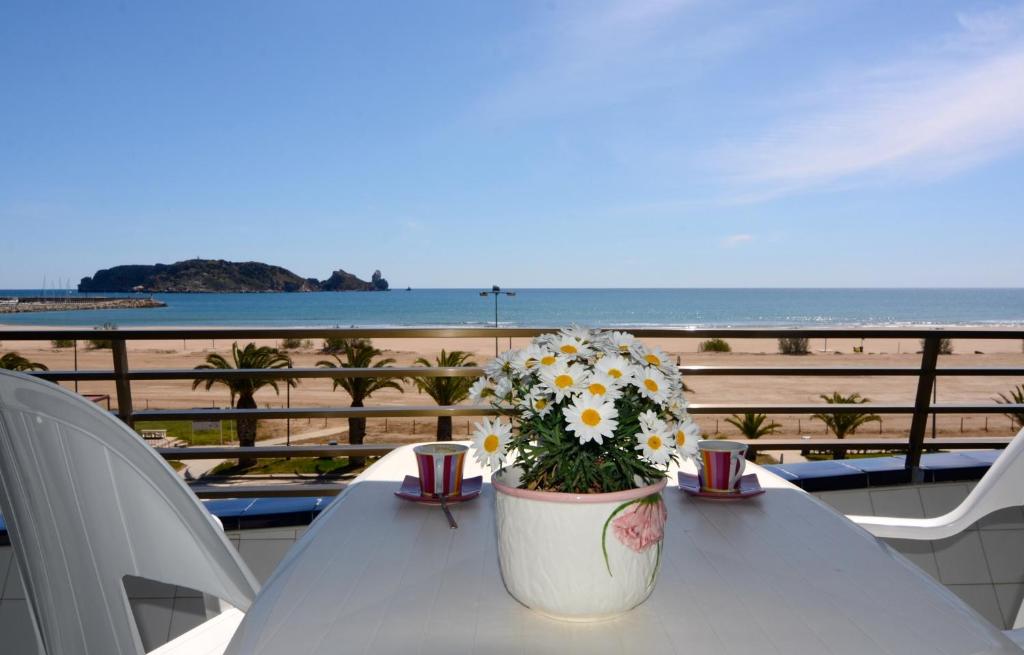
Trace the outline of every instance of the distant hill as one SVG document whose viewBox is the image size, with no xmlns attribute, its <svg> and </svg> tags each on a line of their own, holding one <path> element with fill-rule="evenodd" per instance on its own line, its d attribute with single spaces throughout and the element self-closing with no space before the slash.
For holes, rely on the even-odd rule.
<svg viewBox="0 0 1024 655">
<path fill-rule="evenodd" d="M 138 265 L 123 265 L 97 271 L 93 276 L 83 278 L 77 287 L 80 292 L 126 292 L 137 291 L 160 292 L 298 292 L 327 291 L 365 291 L 388 290 L 388 282 L 376 270 L 370 283 L 340 269 L 322 282 L 312 278 L 303 278 L 284 268 L 257 262 L 231 262 L 223 260 L 194 259 L 170 264 Z"/>
</svg>

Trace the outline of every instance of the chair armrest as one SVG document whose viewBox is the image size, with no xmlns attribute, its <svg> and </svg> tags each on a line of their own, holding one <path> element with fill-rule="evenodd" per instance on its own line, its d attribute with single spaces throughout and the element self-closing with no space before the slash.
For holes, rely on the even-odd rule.
<svg viewBox="0 0 1024 655">
<path fill-rule="evenodd" d="M 847 518 L 877 537 L 932 541 L 952 536 L 962 531 L 967 526 L 960 526 L 958 521 L 950 520 L 949 515 L 933 518 L 920 519 L 912 518 L 847 515 Z"/>
</svg>

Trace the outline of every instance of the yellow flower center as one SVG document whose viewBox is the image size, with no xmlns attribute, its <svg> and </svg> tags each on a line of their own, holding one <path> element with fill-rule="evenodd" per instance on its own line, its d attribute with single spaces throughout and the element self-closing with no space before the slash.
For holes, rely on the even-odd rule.
<svg viewBox="0 0 1024 655">
<path fill-rule="evenodd" d="M 604 395 L 607 390 L 605 386 L 599 383 L 595 382 L 588 386 L 588 390 L 591 394 L 596 395 Z"/>
<path fill-rule="evenodd" d="M 583 411 L 580 416 L 582 422 L 591 427 L 595 427 L 600 423 L 601 417 L 598 411 L 589 407 Z"/>
<path fill-rule="evenodd" d="M 624 344 L 619 344 L 619 348 L 620 352 L 625 353 L 629 351 L 629 344 L 623 343 Z"/>
<path fill-rule="evenodd" d="M 644 380 L 644 385 L 650 392 L 655 393 L 659 390 L 659 386 L 655 380 L 649 378 Z"/>
<path fill-rule="evenodd" d="M 560 347 L 560 352 L 567 354 L 576 354 L 578 351 L 574 345 L 570 344 L 565 344 Z"/>
<path fill-rule="evenodd" d="M 653 354 L 647 354 L 644 359 L 650 364 L 656 366 L 660 366 L 661 362 L 660 358 Z"/>
<path fill-rule="evenodd" d="M 611 378 L 617 379 L 621 378 L 623 374 L 622 371 L 616 368 L 611 368 L 606 372 Z"/>
<path fill-rule="evenodd" d="M 493 453 L 497 451 L 500 444 L 500 440 L 498 436 L 494 434 L 490 434 L 483 440 L 483 447 L 485 451 L 489 453 Z"/>
<path fill-rule="evenodd" d="M 547 405 L 547 400 L 542 398 L 536 400 L 534 404 L 535 410 L 540 411 L 544 410 Z"/>
<path fill-rule="evenodd" d="M 682 430 L 676 431 L 676 441 L 679 446 L 683 446 L 686 441 L 686 433 Z"/>
<path fill-rule="evenodd" d="M 647 440 L 647 444 L 650 449 L 655 450 L 659 450 L 662 445 L 662 438 L 658 435 L 654 434 L 649 436 Z"/>
<path fill-rule="evenodd" d="M 542 365 L 549 366 L 555 363 L 556 359 L 555 355 L 544 355 L 540 361 Z"/>
<path fill-rule="evenodd" d="M 573 379 L 570 375 L 566 374 L 561 374 L 556 377 L 554 381 L 556 386 L 561 389 L 564 389 L 571 386 L 573 383 Z"/>
</svg>

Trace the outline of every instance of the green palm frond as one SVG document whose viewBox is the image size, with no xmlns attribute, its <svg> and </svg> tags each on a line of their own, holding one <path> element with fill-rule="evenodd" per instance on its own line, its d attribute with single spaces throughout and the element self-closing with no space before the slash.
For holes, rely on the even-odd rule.
<svg viewBox="0 0 1024 655">
<path fill-rule="evenodd" d="M 756 439 L 764 435 L 773 433 L 783 426 L 774 422 L 764 423 L 768 419 L 767 414 L 748 412 L 741 415 L 734 415 L 724 420 L 736 427 L 746 437 L 750 439 Z"/>
<path fill-rule="evenodd" d="M 860 427 L 869 422 L 877 422 L 882 419 L 877 415 L 866 412 L 856 412 L 852 413 L 822 413 L 814 414 L 813 417 L 823 421 L 827 427 L 837 438 L 842 439 L 848 434 L 853 434 Z M 823 394 L 819 396 L 829 404 L 861 404 L 869 402 L 869 398 L 862 398 L 858 392 L 845 396 L 838 392 L 834 392 L 830 394 Z"/>
<path fill-rule="evenodd" d="M 15 371 L 29 371 L 36 370 L 45 371 L 49 370 L 47 366 L 39 362 L 35 362 L 28 359 L 15 352 L 9 352 L 0 357 L 0 369 Z"/>
<path fill-rule="evenodd" d="M 994 399 L 997 403 L 1004 404 L 1011 404 L 1024 405 L 1024 383 L 1010 390 L 1007 395 L 1002 393 L 998 394 L 999 397 Z M 1016 421 L 1018 425 L 1024 427 L 1024 411 L 1019 412 L 1009 412 L 1005 413 L 1006 416 Z"/>
<path fill-rule="evenodd" d="M 345 339 L 339 345 L 342 354 L 332 354 L 333 360 L 319 360 L 317 366 L 323 368 L 385 368 L 395 363 L 395 359 L 380 357 L 383 353 L 372 345 L 371 341 L 364 339 Z M 377 391 L 388 388 L 404 392 L 403 387 L 394 379 L 382 377 L 334 377 L 333 382 L 333 389 L 342 388 L 351 396 L 353 406 L 361 406 L 364 400 Z"/>
<path fill-rule="evenodd" d="M 429 396 L 439 405 L 454 405 L 466 399 L 475 378 L 471 377 L 412 377 L 413 382 L 419 391 Z M 418 366 L 446 368 L 469 366 L 477 366 L 476 362 L 471 359 L 473 355 L 469 352 L 456 350 L 449 353 L 442 349 L 433 364 L 425 358 L 420 357 L 415 362 Z"/>
<path fill-rule="evenodd" d="M 195 366 L 197 370 L 265 369 L 291 368 L 293 362 L 288 355 L 275 348 L 248 343 L 241 349 L 236 341 L 232 346 L 232 361 L 228 360 L 218 352 L 207 355 L 205 363 Z M 216 383 L 228 387 L 233 396 L 251 396 L 262 387 L 271 387 L 279 394 L 278 379 L 260 377 L 248 378 L 226 377 L 197 378 L 193 382 L 193 389 L 203 386 L 209 391 Z M 298 382 L 295 378 L 287 378 L 283 381 L 291 387 L 297 386 Z"/>
</svg>

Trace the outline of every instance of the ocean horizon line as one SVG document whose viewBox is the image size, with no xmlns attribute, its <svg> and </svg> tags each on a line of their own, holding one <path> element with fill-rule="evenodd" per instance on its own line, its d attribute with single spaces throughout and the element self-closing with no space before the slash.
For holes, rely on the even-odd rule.
<svg viewBox="0 0 1024 655">
<path fill-rule="evenodd" d="M 963 329 L 1024 328 L 1024 318 L 1017 321 L 933 322 L 922 321 L 912 322 L 864 322 L 768 323 L 617 323 L 597 324 L 580 322 L 527 324 L 499 321 L 498 328 L 546 329 L 557 330 L 574 324 L 593 329 L 667 329 L 690 330 L 719 329 L 816 329 L 820 328 L 851 329 Z M 125 325 L 124 329 L 141 330 L 161 330 L 177 328 L 197 330 L 210 329 L 393 329 L 439 329 L 484 328 L 495 327 L 493 322 L 439 323 L 335 324 L 313 323 L 297 323 L 279 324 L 222 322 L 201 324 L 165 323 L 139 324 Z M 44 331 L 60 329 L 100 329 L 93 322 L 50 324 L 30 324 L 8 323 L 0 321 L 0 329 L 35 330 Z"/>
<path fill-rule="evenodd" d="M 1024 291 L 1024 286 L 747 286 L 724 286 L 720 287 L 700 286 L 613 287 L 537 287 L 512 285 L 500 286 L 501 290 L 522 291 L 746 291 L 917 291 L 969 290 Z M 0 294 L 39 294 L 48 293 L 93 296 L 100 294 L 141 295 L 161 294 L 174 295 L 233 295 L 275 294 L 288 295 L 347 294 L 356 295 L 370 293 L 380 293 L 375 291 L 171 291 L 108 291 L 80 292 L 76 289 L 62 288 L 0 288 Z M 393 286 L 385 291 L 392 292 L 439 291 L 459 291 L 476 292 L 490 290 L 491 287 L 409 287 Z"/>
</svg>

